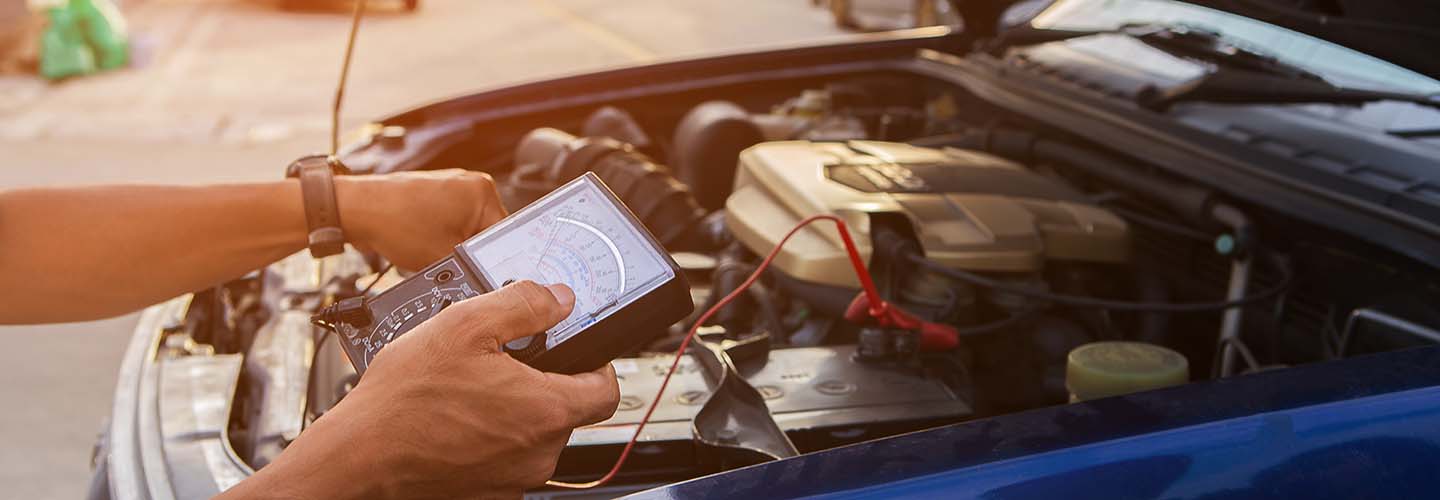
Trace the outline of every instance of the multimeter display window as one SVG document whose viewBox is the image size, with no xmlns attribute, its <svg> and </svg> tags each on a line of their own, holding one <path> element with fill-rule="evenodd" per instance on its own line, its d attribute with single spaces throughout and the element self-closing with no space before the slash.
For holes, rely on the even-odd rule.
<svg viewBox="0 0 1440 500">
<path fill-rule="evenodd" d="M 529 280 L 542 284 L 565 283 L 575 292 L 576 300 L 572 314 L 547 332 L 546 349 L 552 348 L 674 278 L 674 272 L 643 232 L 590 177 L 586 175 L 540 200 L 517 215 L 505 220 L 464 244 L 464 250 L 492 286 L 498 288 L 512 281 Z"/>
</svg>

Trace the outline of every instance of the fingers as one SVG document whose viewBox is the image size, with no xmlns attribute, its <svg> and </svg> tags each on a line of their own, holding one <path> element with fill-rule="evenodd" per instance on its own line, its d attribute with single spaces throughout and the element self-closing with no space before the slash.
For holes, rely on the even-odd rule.
<svg viewBox="0 0 1440 500">
<path fill-rule="evenodd" d="M 467 186 L 468 199 L 463 200 L 476 208 L 466 228 L 466 235 L 474 234 L 496 223 L 509 214 L 503 205 L 495 183 L 492 177 L 485 173 L 457 170 L 447 172 L 462 180 Z"/>
<path fill-rule="evenodd" d="M 568 316 L 573 308 L 575 299 L 573 292 L 563 284 L 542 286 L 531 281 L 519 281 L 492 292 L 458 303 L 451 307 L 461 313 L 459 330 L 473 333 L 477 340 L 494 340 L 483 344 L 497 347 L 512 340 L 543 332 Z"/>
<path fill-rule="evenodd" d="M 572 375 L 564 375 L 552 373 L 544 373 L 550 390 L 555 391 L 567 407 L 572 418 L 572 427 L 577 427 L 594 424 L 609 419 L 617 409 L 620 396 L 618 381 L 612 365 L 608 364 L 595 371 Z"/>
<path fill-rule="evenodd" d="M 503 205 L 494 181 L 488 174 L 479 174 L 478 182 L 481 193 L 480 213 L 478 214 L 479 224 L 477 231 L 490 226 L 508 216 L 508 212 Z"/>
</svg>

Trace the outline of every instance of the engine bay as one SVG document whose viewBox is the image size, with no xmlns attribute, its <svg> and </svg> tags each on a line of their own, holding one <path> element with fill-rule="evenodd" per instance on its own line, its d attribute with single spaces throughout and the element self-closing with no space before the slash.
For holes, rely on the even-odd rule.
<svg viewBox="0 0 1440 500">
<path fill-rule="evenodd" d="M 810 215 L 832 215 L 847 221 L 883 297 L 927 324 L 942 325 L 954 338 L 938 342 L 918 330 L 859 323 L 846 318 L 859 286 L 837 234 L 818 225 L 801 231 L 783 248 L 763 278 L 701 328 L 701 341 L 687 354 L 626 467 L 608 492 L 618 494 L 759 463 L 957 422 L 1089 399 L 1428 344 L 1438 291 L 1429 268 L 1359 240 L 1236 201 L 1214 186 L 1203 186 L 1156 171 L 1134 157 L 1025 120 L 944 82 L 913 75 L 881 72 L 792 79 L 765 86 L 741 85 L 585 106 L 519 120 L 475 123 L 402 168 L 468 168 L 492 174 L 508 208 L 519 208 L 586 171 L 598 174 L 672 255 L 691 283 L 696 315 L 654 332 L 651 343 L 613 362 L 621 384 L 621 405 L 611 420 L 575 431 L 555 473 L 558 480 L 588 480 L 606 471 L 651 402 L 680 339 L 701 312 L 737 287 L 796 224 Z M 336 344 L 305 319 L 330 302 L 384 289 L 401 278 L 376 256 L 353 251 L 318 263 L 299 255 L 195 296 L 183 334 L 214 352 L 245 354 L 228 424 L 228 442 L 245 463 L 261 468 L 360 381 Z M 375 126 L 369 143 L 350 152 L 349 163 L 363 166 L 379 152 L 409 150 L 404 125 Z"/>
</svg>

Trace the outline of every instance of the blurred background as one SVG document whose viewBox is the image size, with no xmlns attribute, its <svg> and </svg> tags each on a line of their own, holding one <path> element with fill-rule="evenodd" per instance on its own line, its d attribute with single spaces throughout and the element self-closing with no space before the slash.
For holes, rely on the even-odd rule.
<svg viewBox="0 0 1440 500">
<path fill-rule="evenodd" d="M 202 183 L 277 179 L 292 158 L 327 148 L 330 106 L 353 4 L 347 1 L 243 0 L 0 0 L 0 187 L 105 183 Z M 842 36 L 848 30 L 887 29 L 947 21 L 943 2 L 904 0 L 487 0 L 372 0 L 358 40 L 342 128 L 349 130 L 378 117 L 437 99 L 521 81 L 689 56 Z M 97 322 L 0 328 L 0 408 L 0 498 L 79 498 L 85 492 L 93 443 L 109 411 L 118 361 L 139 315 L 134 314 Z M 71 28 L 76 16 L 107 25 L 107 43 L 85 49 Z"/>
</svg>

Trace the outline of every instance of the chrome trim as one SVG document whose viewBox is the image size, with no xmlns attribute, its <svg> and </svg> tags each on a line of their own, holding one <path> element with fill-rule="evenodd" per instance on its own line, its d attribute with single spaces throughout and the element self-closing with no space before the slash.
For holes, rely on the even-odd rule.
<svg viewBox="0 0 1440 500">
<path fill-rule="evenodd" d="M 193 296 L 187 295 L 145 309 L 122 361 L 117 380 L 109 430 L 108 464 L 111 498 L 118 500 L 147 499 L 168 500 L 173 498 L 167 471 L 163 465 L 163 452 L 159 445 L 159 433 L 156 426 L 158 370 L 154 362 L 165 327 L 179 324 L 189 307 Z"/>
</svg>

